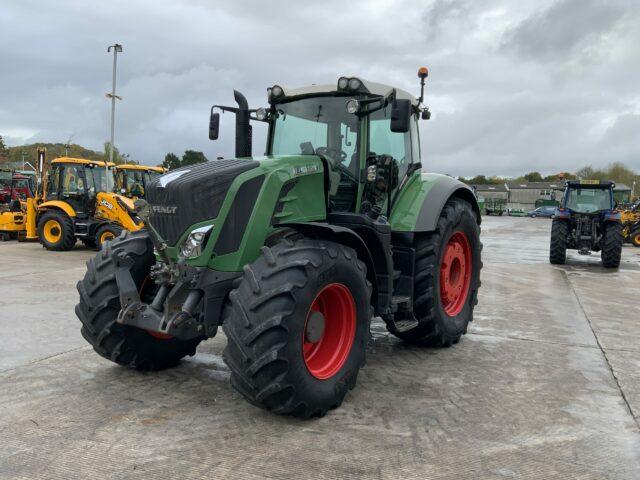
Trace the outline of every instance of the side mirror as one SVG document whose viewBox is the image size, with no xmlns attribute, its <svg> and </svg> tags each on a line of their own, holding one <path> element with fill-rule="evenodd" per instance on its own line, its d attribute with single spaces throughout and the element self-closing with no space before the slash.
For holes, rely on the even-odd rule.
<svg viewBox="0 0 640 480">
<path fill-rule="evenodd" d="M 411 101 L 406 99 L 395 99 L 392 106 L 390 128 L 392 132 L 401 133 L 409 132 L 411 115 Z"/>
<path fill-rule="evenodd" d="M 212 112 L 210 116 L 209 131 L 209 140 L 217 140 L 219 133 L 219 126 L 220 114 Z"/>
</svg>

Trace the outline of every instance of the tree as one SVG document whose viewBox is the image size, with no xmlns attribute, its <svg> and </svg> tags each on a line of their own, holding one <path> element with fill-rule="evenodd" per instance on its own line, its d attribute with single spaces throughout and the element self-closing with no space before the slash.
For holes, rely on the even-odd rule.
<svg viewBox="0 0 640 480">
<path fill-rule="evenodd" d="M 577 177 L 580 179 L 593 179 L 594 177 L 595 170 L 590 166 L 585 166 L 575 172 Z"/>
<path fill-rule="evenodd" d="M 173 153 L 167 153 L 164 160 L 162 164 L 163 167 L 168 169 L 170 170 L 178 168 L 181 166 L 181 162 L 178 156 Z"/>
<path fill-rule="evenodd" d="M 8 161 L 8 155 L 9 153 L 4 142 L 4 138 L 0 135 L 0 161 Z"/>
<path fill-rule="evenodd" d="M 575 180 L 577 177 L 573 174 L 569 172 L 561 172 L 556 174 L 555 174 L 544 177 L 544 181 L 550 182 L 554 182 L 568 180 Z"/>
<path fill-rule="evenodd" d="M 532 172 L 528 173 L 523 176 L 526 181 L 531 182 L 539 182 L 543 181 L 543 179 L 542 175 L 538 172 Z"/>
<path fill-rule="evenodd" d="M 116 164 L 122 164 L 126 162 L 125 156 L 124 156 L 119 152 L 118 148 L 114 146 L 113 149 L 113 162 Z M 110 158 L 109 150 L 110 142 L 105 142 L 104 145 L 104 157 L 108 162 Z"/>
<path fill-rule="evenodd" d="M 486 177 L 485 175 L 476 175 L 476 176 L 466 179 L 461 180 L 468 184 L 486 184 L 490 183 Z"/>
<path fill-rule="evenodd" d="M 181 166 L 185 166 L 200 163 L 206 162 L 207 159 L 202 152 L 191 150 L 186 150 L 182 158 Z"/>
</svg>

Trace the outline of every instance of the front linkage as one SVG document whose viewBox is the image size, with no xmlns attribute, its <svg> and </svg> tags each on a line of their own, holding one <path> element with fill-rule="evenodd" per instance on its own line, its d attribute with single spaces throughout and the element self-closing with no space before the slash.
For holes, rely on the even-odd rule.
<svg viewBox="0 0 640 480">
<path fill-rule="evenodd" d="M 139 198 L 136 202 L 136 211 L 144 220 L 148 228 L 146 233 L 162 262 L 151 266 L 148 277 L 141 288 L 137 285 L 131 272 L 134 261 L 133 253 L 137 257 L 144 254 L 145 243 L 136 244 L 134 252 L 119 248 L 112 249 L 110 255 L 115 268 L 115 279 L 118 287 L 121 307 L 117 322 L 124 325 L 129 325 L 162 335 L 174 337 L 184 340 L 215 336 L 222 307 L 225 298 L 233 283 L 241 274 L 236 272 L 221 272 L 202 267 L 196 267 L 185 264 L 183 260 L 174 262 L 166 253 L 166 243 L 151 223 L 149 216 L 149 204 L 145 201 Z M 206 307 L 198 312 L 196 310 L 204 296 L 207 300 Z M 215 321 L 206 322 L 206 317 Z"/>
</svg>

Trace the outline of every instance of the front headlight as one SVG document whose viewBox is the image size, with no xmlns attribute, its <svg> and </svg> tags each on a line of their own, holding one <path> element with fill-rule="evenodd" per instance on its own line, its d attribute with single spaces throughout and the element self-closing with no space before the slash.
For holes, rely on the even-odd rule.
<svg viewBox="0 0 640 480">
<path fill-rule="evenodd" d="M 180 250 L 183 258 L 194 258 L 201 255 L 203 246 L 207 237 L 213 226 L 213 225 L 206 226 L 197 228 L 190 232 L 187 238 L 182 245 Z"/>
</svg>

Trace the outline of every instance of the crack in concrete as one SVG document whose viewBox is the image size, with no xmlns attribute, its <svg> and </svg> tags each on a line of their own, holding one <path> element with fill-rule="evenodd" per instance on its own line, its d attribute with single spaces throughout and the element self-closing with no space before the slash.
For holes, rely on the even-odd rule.
<svg viewBox="0 0 640 480">
<path fill-rule="evenodd" d="M 586 312 L 578 294 L 566 271 L 561 270 L 569 288 L 573 294 L 582 312 L 588 323 L 590 329 L 602 354 L 614 380 L 628 411 L 640 432 L 640 420 L 633 410 L 633 409 L 624 391 L 609 359 L 607 355 L 607 351 L 603 347 L 590 319 Z"/>
<path fill-rule="evenodd" d="M 56 357 L 65 355 L 76 351 L 90 349 L 90 346 L 80 346 L 71 349 L 49 355 L 30 362 L 19 365 L 12 367 L 6 369 L 0 370 L 0 374 L 10 373 L 19 369 L 37 364 L 39 363 Z"/>
</svg>

